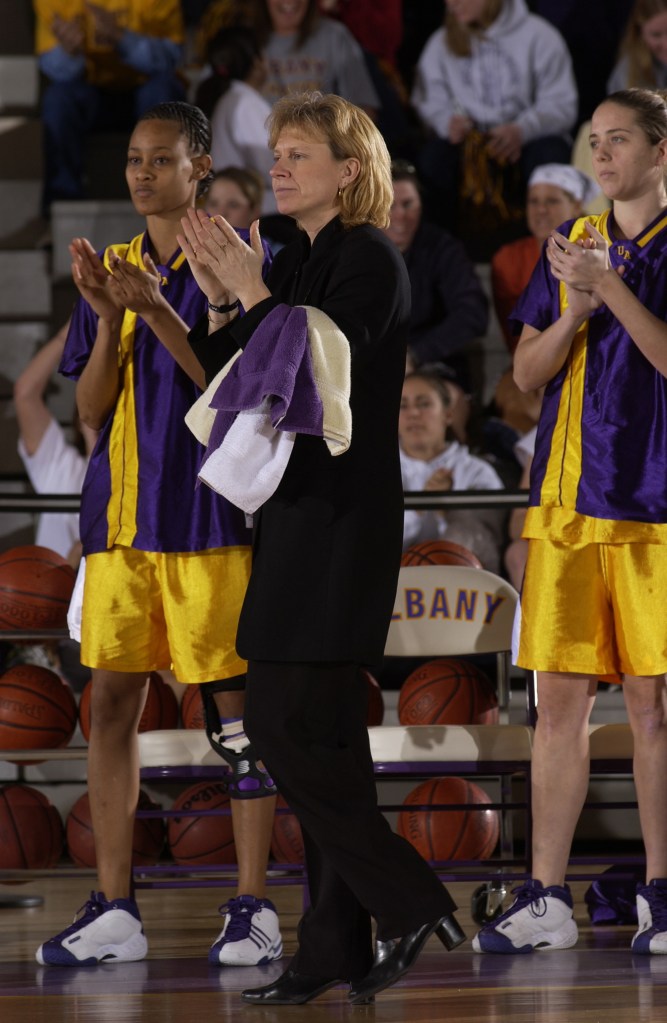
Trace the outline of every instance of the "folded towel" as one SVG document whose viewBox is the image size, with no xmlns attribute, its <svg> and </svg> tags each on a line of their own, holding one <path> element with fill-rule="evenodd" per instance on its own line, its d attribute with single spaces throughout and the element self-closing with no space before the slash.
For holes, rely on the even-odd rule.
<svg viewBox="0 0 667 1023">
<path fill-rule="evenodd" d="M 273 309 L 254 332 L 244 350 L 226 364 L 186 416 L 186 423 L 206 450 L 198 478 L 247 513 L 254 513 L 275 491 L 285 471 L 297 432 L 324 437 L 332 456 L 346 452 L 351 441 L 350 382 L 350 350 L 346 339 L 329 316 L 312 307 L 291 307 L 281 304 Z"/>
<path fill-rule="evenodd" d="M 200 469 L 199 479 L 248 514 L 253 514 L 275 491 L 283 475 L 293 448 L 295 433 L 275 429 L 271 421 L 269 400 L 265 400 L 260 408 L 238 412 L 221 445 L 211 452 Z"/>
</svg>

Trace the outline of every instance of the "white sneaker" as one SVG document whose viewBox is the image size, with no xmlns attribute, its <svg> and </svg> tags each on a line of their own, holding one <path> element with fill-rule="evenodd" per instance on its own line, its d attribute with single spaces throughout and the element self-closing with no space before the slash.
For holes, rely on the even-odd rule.
<svg viewBox="0 0 667 1023">
<path fill-rule="evenodd" d="M 631 946 L 633 953 L 644 954 L 667 954 L 667 878 L 652 879 L 647 885 L 638 885 L 636 898 L 639 927 L 632 940 Z"/>
<path fill-rule="evenodd" d="M 91 966 L 103 962 L 122 962 L 142 960 L 147 952 L 147 945 L 137 904 L 133 899 L 106 900 L 103 893 L 92 892 L 90 900 L 78 912 L 72 925 L 40 946 L 36 953 L 37 962 L 43 965 L 68 966 Z"/>
<path fill-rule="evenodd" d="M 472 941 L 474 951 L 510 954 L 529 953 L 535 950 L 564 949 L 574 946 L 578 937 L 578 931 L 573 916 L 573 904 L 569 886 L 550 886 L 546 888 L 538 881 L 529 881 L 512 891 L 517 895 L 510 908 L 498 918 L 481 929 Z"/>
<path fill-rule="evenodd" d="M 208 962 L 215 965 L 255 966 L 264 964 L 280 958 L 282 954 L 282 941 L 277 913 L 271 901 L 267 899 L 259 899 L 249 895 L 242 895 L 231 900 L 219 910 L 225 917 L 223 929 L 209 951 Z"/>
</svg>

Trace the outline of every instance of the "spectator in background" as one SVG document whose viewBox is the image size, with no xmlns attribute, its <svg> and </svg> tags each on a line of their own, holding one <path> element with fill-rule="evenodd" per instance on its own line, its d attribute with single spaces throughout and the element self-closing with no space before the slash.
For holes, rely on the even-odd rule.
<svg viewBox="0 0 667 1023">
<path fill-rule="evenodd" d="M 562 36 L 545 20 L 529 12 L 524 0 L 449 0 L 444 26 L 430 37 L 418 61 L 412 103 L 433 137 L 422 146 L 419 168 L 431 194 L 437 221 L 454 227 L 452 197 L 460 194 L 462 181 L 474 202 L 495 206 L 504 217 L 507 204 L 505 168 L 516 164 L 525 183 L 534 167 L 545 162 L 569 160 L 571 141 L 569 135 L 577 116 L 577 94 L 570 56 Z"/>
<path fill-rule="evenodd" d="M 443 229 L 424 221 L 419 179 L 415 167 L 403 160 L 396 160 L 391 163 L 394 195 L 390 213 L 390 224 L 384 231 L 403 255 L 411 282 L 412 298 L 409 337 L 409 348 L 417 365 L 426 362 L 444 361 L 455 370 L 465 391 L 469 391 L 471 375 L 468 352 L 471 341 L 484 335 L 488 322 L 488 302 L 480 282 L 461 242 Z"/>
<path fill-rule="evenodd" d="M 273 163 L 273 156 L 269 149 L 266 124 L 271 108 L 261 92 L 266 76 L 266 63 L 262 56 L 261 49 L 253 30 L 243 26 L 234 26 L 222 29 L 209 43 L 207 57 L 211 74 L 200 83 L 195 102 L 211 120 L 213 140 L 211 153 L 214 170 L 234 166 L 250 169 L 261 175 L 263 186 L 262 213 L 275 213 L 276 207 L 269 173 Z"/>
<path fill-rule="evenodd" d="M 222 215 L 234 228 L 249 228 L 252 222 L 260 216 L 264 189 L 264 184 L 257 171 L 235 166 L 224 167 L 215 173 L 205 197 L 204 205 L 210 216 Z"/>
<path fill-rule="evenodd" d="M 176 72 L 182 56 L 183 26 L 180 0 L 132 0 L 121 7 L 112 0 L 33 0 L 36 19 L 36 47 L 40 69 L 48 83 L 43 94 L 41 111 L 44 133 L 45 173 L 42 203 L 42 214 L 48 218 L 51 201 L 79 199 L 84 195 L 84 145 L 86 136 L 93 130 L 128 128 L 149 108 L 160 102 L 184 98 L 184 88 Z"/>
<path fill-rule="evenodd" d="M 632 8 L 626 28 L 621 40 L 618 61 L 612 72 L 607 85 L 607 93 L 634 87 L 645 87 L 653 89 L 667 87 L 667 0 L 637 0 Z"/>
<path fill-rule="evenodd" d="M 366 66 L 361 48 L 344 24 L 319 14 L 318 0 L 294 0 L 289 5 L 280 0 L 253 0 L 254 25 L 267 60 L 268 70 L 267 78 L 262 90 L 265 97 L 271 105 L 287 93 L 315 91 L 337 94 L 360 107 L 373 119 L 377 117 L 380 101 Z"/>
<path fill-rule="evenodd" d="M 491 490 L 503 489 L 503 483 L 491 465 L 484 460 L 471 454 L 465 445 L 446 439 L 452 416 L 450 394 L 445 381 L 435 372 L 417 370 L 407 375 L 404 382 L 399 420 L 399 440 L 402 479 L 405 490 L 443 492 L 472 489 Z M 495 572 L 499 571 L 504 514 L 494 509 L 466 509 L 465 511 L 409 510 L 404 513 L 404 548 L 427 540 L 444 539 L 461 544 L 474 552 L 486 568 Z"/>
<path fill-rule="evenodd" d="M 88 462 L 97 437 L 97 432 L 80 422 L 75 412 L 77 443 L 73 444 L 68 442 L 64 431 L 46 404 L 45 395 L 48 386 L 61 360 L 69 327 L 69 321 L 44 345 L 31 360 L 16 381 L 14 387 L 14 403 L 19 430 L 18 450 L 33 488 L 37 494 L 80 494 Z M 73 568 L 77 568 L 81 554 L 78 512 L 61 513 L 57 512 L 40 515 L 34 543 L 54 550 L 69 561 Z"/>
<path fill-rule="evenodd" d="M 513 336 L 509 321 L 510 313 L 527 284 L 539 258 L 543 244 L 553 230 L 566 221 L 578 216 L 587 209 L 589 202 L 599 194 L 600 190 L 595 181 L 583 172 L 567 164 L 551 163 L 536 167 L 529 177 L 526 204 L 526 217 L 530 235 L 502 246 L 493 256 L 491 262 L 491 279 L 493 300 L 500 327 L 510 352 L 514 351 L 519 336 Z"/>
</svg>

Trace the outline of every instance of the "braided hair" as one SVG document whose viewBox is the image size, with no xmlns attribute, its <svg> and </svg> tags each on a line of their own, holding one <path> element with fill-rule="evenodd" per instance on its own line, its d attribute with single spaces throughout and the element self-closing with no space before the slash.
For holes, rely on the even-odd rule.
<svg viewBox="0 0 667 1023">
<path fill-rule="evenodd" d="M 212 134 L 209 120 L 200 108 L 192 104 L 182 101 L 170 101 L 158 104 L 147 111 L 139 118 L 139 123 L 151 120 L 156 120 L 174 123 L 178 126 L 180 134 L 186 137 L 191 153 L 196 156 L 209 155 L 211 150 Z M 199 182 L 197 193 L 199 197 L 206 192 L 213 178 L 213 173 L 211 171 Z"/>
</svg>

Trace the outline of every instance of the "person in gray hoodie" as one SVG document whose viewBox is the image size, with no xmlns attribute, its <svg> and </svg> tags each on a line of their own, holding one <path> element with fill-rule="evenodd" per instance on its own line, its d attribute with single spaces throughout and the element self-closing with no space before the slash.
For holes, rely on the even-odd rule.
<svg viewBox="0 0 667 1023">
<path fill-rule="evenodd" d="M 484 191 L 485 183 L 473 179 L 488 170 L 491 175 L 509 165 L 518 165 L 522 183 L 536 166 L 549 162 L 569 163 L 572 139 L 569 134 L 576 121 L 578 97 L 569 53 L 561 34 L 546 20 L 529 12 L 525 0 L 449 0 L 443 28 L 430 35 L 418 62 L 411 102 L 431 136 L 422 147 L 419 160 L 421 173 L 431 190 L 435 217 L 452 228 L 452 196 L 458 194 L 462 172 L 474 176 L 468 187 Z"/>
</svg>

